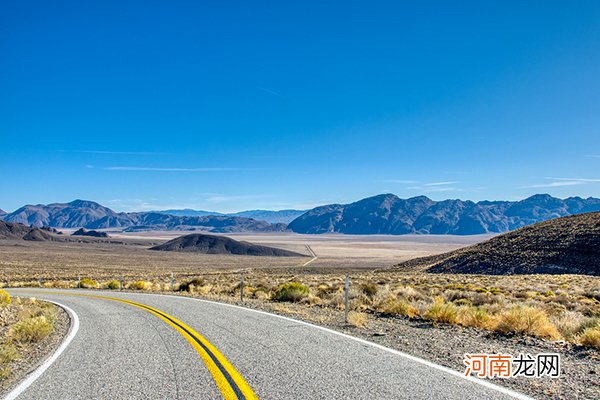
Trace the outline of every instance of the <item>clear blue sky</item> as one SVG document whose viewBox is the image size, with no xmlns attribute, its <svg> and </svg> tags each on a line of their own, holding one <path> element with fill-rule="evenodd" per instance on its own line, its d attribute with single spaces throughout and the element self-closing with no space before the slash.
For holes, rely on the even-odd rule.
<svg viewBox="0 0 600 400">
<path fill-rule="evenodd" d="M 405 197 L 424 194 L 434 199 L 519 199 L 534 194 L 600 196 L 600 1 L 438 1 L 320 1 L 316 2 L 200 1 L 6 1 L 0 14 L 0 208 L 11 211 L 24 204 L 69 201 L 76 198 L 96 200 L 121 211 L 178 207 L 230 211 L 253 208 L 304 208 L 331 202 L 348 202 L 387 191 Z"/>
</svg>

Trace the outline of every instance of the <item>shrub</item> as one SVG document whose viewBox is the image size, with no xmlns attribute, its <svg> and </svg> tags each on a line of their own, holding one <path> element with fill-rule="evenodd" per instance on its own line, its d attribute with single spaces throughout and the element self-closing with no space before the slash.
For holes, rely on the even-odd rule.
<svg viewBox="0 0 600 400">
<path fill-rule="evenodd" d="M 121 289 L 120 288 L 120 281 L 116 280 L 110 280 L 106 285 L 107 288 L 113 290 Z"/>
<path fill-rule="evenodd" d="M 27 318 L 16 323 L 10 330 L 9 335 L 12 340 L 19 343 L 27 343 L 38 342 L 53 332 L 54 327 L 50 319 L 43 315 Z"/>
<path fill-rule="evenodd" d="M 184 291 L 191 292 L 193 289 L 193 287 L 200 287 L 205 285 L 205 280 L 202 278 L 195 278 L 188 281 L 181 283 L 178 288 L 178 291 Z"/>
<path fill-rule="evenodd" d="M 507 333 L 511 332 L 521 334 L 527 334 L 538 337 L 557 340 L 561 337 L 557 329 L 549 320 L 547 315 L 544 311 L 534 307 L 518 305 L 511 308 L 500 314 L 498 323 L 496 330 L 503 333 Z"/>
<path fill-rule="evenodd" d="M 439 322 L 452 324 L 457 322 L 457 318 L 458 312 L 457 308 L 454 304 L 450 303 L 445 303 L 442 298 L 436 298 L 434 303 L 427 311 L 424 318 Z"/>
<path fill-rule="evenodd" d="M 98 283 L 96 281 L 89 278 L 84 278 L 80 280 L 80 287 L 83 288 L 96 288 L 98 287 Z"/>
<path fill-rule="evenodd" d="M 3 307 L 10 305 L 12 302 L 12 300 L 10 294 L 4 290 L 0 289 L 0 306 Z"/>
<path fill-rule="evenodd" d="M 478 328 L 483 329 L 493 329 L 494 321 L 493 317 L 484 309 L 467 305 L 458 307 L 457 314 L 457 322 L 461 325 L 465 326 Z"/>
<path fill-rule="evenodd" d="M 377 285 L 369 283 L 366 283 L 360 286 L 364 294 L 370 298 L 372 298 L 376 295 L 378 290 Z"/>
<path fill-rule="evenodd" d="M 153 285 L 151 282 L 145 281 L 137 281 L 130 283 L 127 287 L 134 290 L 149 290 L 151 289 Z"/>
<path fill-rule="evenodd" d="M 395 314 L 407 317 L 412 318 L 419 316 L 419 310 L 407 303 L 403 301 L 399 300 L 400 301 L 392 301 L 387 304 L 383 307 L 383 313 Z"/>
<path fill-rule="evenodd" d="M 273 299 L 277 301 L 281 301 L 296 302 L 308 296 L 309 292 L 309 288 L 301 283 L 294 282 L 290 282 L 278 286 L 273 295 Z"/>
<path fill-rule="evenodd" d="M 581 335 L 579 339 L 580 343 L 583 345 L 594 347 L 600 350 L 600 327 L 593 327 L 591 328 L 587 328 Z"/>
<path fill-rule="evenodd" d="M 363 327 L 366 325 L 367 321 L 367 315 L 364 313 L 360 312 L 350 311 L 348 314 L 348 323 L 356 327 Z"/>
</svg>

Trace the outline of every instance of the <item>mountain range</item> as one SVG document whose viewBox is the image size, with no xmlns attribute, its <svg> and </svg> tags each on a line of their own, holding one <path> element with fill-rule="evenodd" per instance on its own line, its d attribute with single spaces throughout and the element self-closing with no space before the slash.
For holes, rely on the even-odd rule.
<svg viewBox="0 0 600 400">
<path fill-rule="evenodd" d="M 539 222 L 559 217 L 595 211 L 600 211 L 600 199 L 574 197 L 560 199 L 542 193 L 519 201 L 482 201 L 478 202 L 458 200 L 434 201 L 425 196 L 402 199 L 392 194 L 382 194 L 347 204 L 333 204 L 317 207 L 305 212 L 298 210 L 283 210 L 279 211 L 255 210 L 231 214 L 203 214 L 210 211 L 192 210 L 172 210 L 147 212 L 119 213 L 92 201 L 78 200 L 66 203 L 27 205 L 9 214 L 0 215 L 0 219 L 39 227 L 78 228 L 94 229 L 119 228 L 129 231 L 154 230 L 199 230 L 224 233 L 231 232 L 269 232 L 289 230 L 298 233 L 314 234 L 329 233 L 356 234 L 442 234 L 465 235 L 491 233 L 501 233 Z M 288 226 L 283 222 L 292 219 Z"/>
<path fill-rule="evenodd" d="M 502 275 L 543 273 L 548 274 L 577 274 L 600 275 L 600 212 L 592 212 L 553 219 L 538 223 L 503 234 L 481 243 L 447 253 L 407 261 L 394 267 L 395 270 L 415 270 L 439 273 L 483 274 Z"/>
<path fill-rule="evenodd" d="M 535 195 L 520 201 L 482 201 L 478 202 L 457 200 L 434 201 L 424 196 L 402 199 L 392 194 L 382 194 L 349 204 L 332 204 L 315 208 L 298 217 L 288 225 L 288 229 L 298 233 L 316 234 L 323 233 L 368 234 L 444 234 L 465 235 L 504 232 L 549 219 L 570 215 L 600 210 L 600 199 L 573 197 L 562 200 L 546 194 Z"/>
<path fill-rule="evenodd" d="M 93 201 L 81 200 L 76 200 L 69 203 L 56 203 L 45 205 L 27 205 L 9 214 L 1 216 L 4 221 L 29 225 L 38 227 L 49 226 L 63 228 L 78 228 L 83 227 L 88 229 L 121 228 L 129 231 L 148 230 L 190 230 L 199 229 L 214 232 L 242 232 L 247 231 L 260 232 L 285 230 L 285 224 L 271 224 L 265 221 L 259 221 L 249 218 L 220 215 L 198 216 L 191 217 L 170 215 L 154 212 L 118 213 Z"/>
<path fill-rule="evenodd" d="M 172 209 L 168 210 L 155 211 L 158 213 L 179 216 L 205 216 L 212 215 L 240 217 L 249 218 L 262 221 L 265 221 L 272 224 L 279 223 L 288 224 L 296 218 L 306 212 L 306 210 L 297 210 L 289 209 L 276 211 L 268 210 L 250 210 L 233 213 L 222 213 L 203 210 L 183 209 Z"/>
</svg>

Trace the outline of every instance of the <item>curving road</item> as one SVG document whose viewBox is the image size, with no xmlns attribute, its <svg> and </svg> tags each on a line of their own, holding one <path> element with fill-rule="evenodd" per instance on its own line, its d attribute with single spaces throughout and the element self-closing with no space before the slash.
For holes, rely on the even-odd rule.
<svg viewBox="0 0 600 400">
<path fill-rule="evenodd" d="M 496 399 L 526 398 L 522 395 L 488 384 L 481 384 L 440 367 L 386 348 L 297 321 L 239 307 L 182 297 L 132 293 L 64 290 L 10 289 L 11 295 L 30 296 L 57 302 L 70 308 L 77 314 L 80 325 L 73 339 L 47 370 L 19 395 L 19 399 L 204 399 L 234 398 L 291 399 Z"/>
</svg>

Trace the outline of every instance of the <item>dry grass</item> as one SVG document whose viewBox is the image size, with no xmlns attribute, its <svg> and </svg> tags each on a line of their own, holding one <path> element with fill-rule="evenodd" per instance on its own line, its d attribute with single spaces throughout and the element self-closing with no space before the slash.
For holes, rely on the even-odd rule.
<svg viewBox="0 0 600 400">
<path fill-rule="evenodd" d="M 21 354 L 24 353 L 44 339 L 54 331 L 55 324 L 58 311 L 54 305 L 33 299 L 23 300 L 17 298 L 13 301 L 8 301 L 11 295 L 0 289 L 0 298 L 4 299 L 4 305 L 0 311 L 0 380 L 4 380 L 11 375 L 13 368 L 12 363 L 21 358 Z"/>
<path fill-rule="evenodd" d="M 580 343 L 583 345 L 594 347 L 600 350 L 600 327 L 596 327 L 594 328 L 587 328 L 581 335 L 579 339 Z"/>
<path fill-rule="evenodd" d="M 367 316 L 365 313 L 353 311 L 348 312 L 348 323 L 353 326 L 360 328 L 365 327 L 367 323 Z"/>
</svg>

